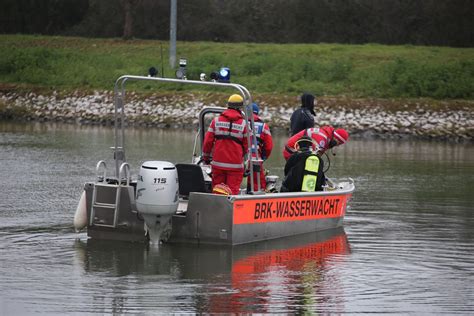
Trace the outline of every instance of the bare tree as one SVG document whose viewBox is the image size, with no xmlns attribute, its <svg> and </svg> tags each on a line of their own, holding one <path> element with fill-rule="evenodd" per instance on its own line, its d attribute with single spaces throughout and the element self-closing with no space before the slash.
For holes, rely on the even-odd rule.
<svg viewBox="0 0 474 316">
<path fill-rule="evenodd" d="M 123 38 L 127 40 L 132 38 L 133 36 L 133 15 L 135 7 L 138 5 L 139 0 L 122 0 L 124 11 L 124 23 L 123 34 Z"/>
</svg>

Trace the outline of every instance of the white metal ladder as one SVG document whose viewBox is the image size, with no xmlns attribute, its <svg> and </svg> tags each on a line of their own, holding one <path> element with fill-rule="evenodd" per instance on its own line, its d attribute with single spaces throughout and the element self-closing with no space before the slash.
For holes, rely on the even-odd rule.
<svg viewBox="0 0 474 316">
<path fill-rule="evenodd" d="M 104 170 L 103 176 L 98 176 L 98 180 L 94 186 L 92 198 L 92 203 L 89 226 L 96 226 L 116 228 L 120 206 L 121 193 L 123 188 L 130 188 L 130 168 L 128 164 L 124 162 L 120 167 L 117 179 L 117 184 L 112 184 L 106 183 L 106 162 L 102 160 L 98 162 L 96 169 L 97 173 L 103 164 Z M 112 224 L 101 223 L 95 222 L 96 213 L 98 209 L 113 211 L 113 219 Z M 99 202 L 108 196 L 115 196 L 113 203 Z M 126 182 L 126 186 L 122 185 L 121 177 L 122 173 L 125 173 Z"/>
</svg>

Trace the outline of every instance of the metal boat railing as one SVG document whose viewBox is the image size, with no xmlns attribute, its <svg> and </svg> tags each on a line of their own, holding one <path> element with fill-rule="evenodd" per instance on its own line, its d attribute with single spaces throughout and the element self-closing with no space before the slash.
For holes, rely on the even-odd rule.
<svg viewBox="0 0 474 316">
<path fill-rule="evenodd" d="M 222 88 L 232 88 L 237 90 L 242 96 L 244 100 L 243 108 L 244 118 L 248 125 L 247 142 L 248 146 L 247 159 L 249 163 L 250 173 L 250 185 L 252 193 L 261 193 L 261 188 L 260 177 L 257 176 L 257 188 L 254 187 L 254 165 L 261 162 L 258 151 L 252 156 L 252 143 L 256 149 L 258 145 L 255 132 L 250 133 L 250 127 L 255 126 L 251 107 L 252 101 L 251 95 L 247 88 L 239 84 L 207 81 L 186 80 L 166 78 L 129 75 L 124 75 L 117 79 L 114 86 L 114 104 L 115 108 L 114 113 L 115 118 L 114 125 L 114 145 L 115 175 L 120 182 L 120 165 L 126 161 L 125 150 L 125 135 L 124 131 L 125 119 L 125 111 L 124 111 L 126 83 L 131 80 L 136 81 L 152 81 L 162 83 L 184 84 L 208 86 L 212 86 Z M 200 131 L 204 134 L 203 130 Z"/>
<path fill-rule="evenodd" d="M 355 187 L 354 181 L 351 177 L 346 179 L 337 179 L 340 180 L 336 183 L 333 182 L 335 188 L 328 190 L 311 192 L 311 197 L 319 196 L 322 197 L 327 197 L 337 195 L 345 195 L 354 193 Z M 309 192 L 278 192 L 278 198 L 296 198 L 300 197 L 303 198 L 308 196 Z M 233 202 L 237 200 L 241 200 L 243 199 L 248 200 L 261 199 L 261 196 L 255 195 L 256 196 L 246 195 L 233 195 L 228 197 L 229 201 Z M 275 195 L 269 195 L 269 198 L 275 197 Z M 340 184 L 344 184 L 343 186 Z"/>
<path fill-rule="evenodd" d="M 96 171 L 97 181 L 100 182 L 104 181 L 106 180 L 106 176 L 107 170 L 106 163 L 104 160 L 100 160 L 97 164 L 96 167 Z M 99 176 L 100 167 L 103 166 L 103 172 L 102 177 L 100 174 Z"/>
</svg>

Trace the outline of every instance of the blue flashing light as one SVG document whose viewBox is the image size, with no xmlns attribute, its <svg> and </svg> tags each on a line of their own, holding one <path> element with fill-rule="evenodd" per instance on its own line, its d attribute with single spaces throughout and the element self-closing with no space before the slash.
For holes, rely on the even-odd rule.
<svg viewBox="0 0 474 316">
<path fill-rule="evenodd" d="M 218 75 L 218 82 L 223 82 L 227 83 L 230 82 L 230 69 L 227 67 L 223 67 L 219 70 Z"/>
</svg>

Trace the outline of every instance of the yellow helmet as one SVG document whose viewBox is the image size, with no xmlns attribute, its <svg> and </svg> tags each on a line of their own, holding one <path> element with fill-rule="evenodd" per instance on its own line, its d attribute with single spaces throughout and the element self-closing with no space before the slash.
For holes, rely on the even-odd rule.
<svg viewBox="0 0 474 316">
<path fill-rule="evenodd" d="M 234 94 L 230 96 L 228 100 L 228 106 L 231 107 L 239 107 L 243 106 L 243 100 L 242 96 L 238 95 L 239 94 Z"/>
</svg>

